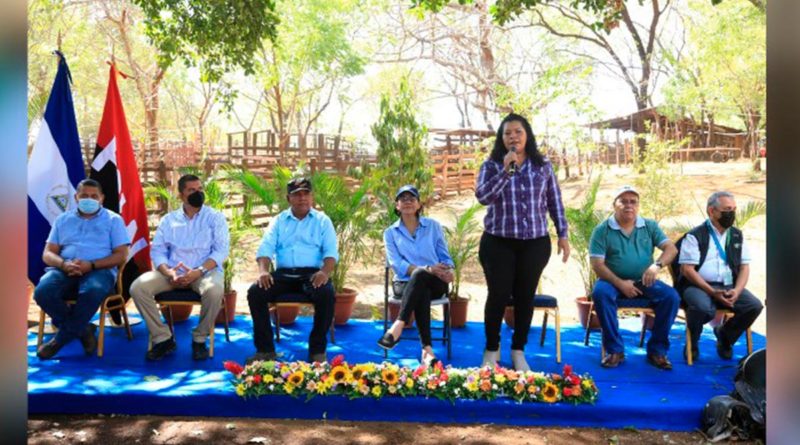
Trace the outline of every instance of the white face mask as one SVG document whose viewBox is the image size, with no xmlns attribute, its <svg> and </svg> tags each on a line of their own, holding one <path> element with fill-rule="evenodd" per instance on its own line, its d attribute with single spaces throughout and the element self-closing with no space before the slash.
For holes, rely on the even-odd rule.
<svg viewBox="0 0 800 445">
<path fill-rule="evenodd" d="M 83 198 L 78 200 L 78 208 L 82 213 L 87 214 L 94 214 L 100 209 L 100 205 L 99 201 L 89 198 Z"/>
</svg>

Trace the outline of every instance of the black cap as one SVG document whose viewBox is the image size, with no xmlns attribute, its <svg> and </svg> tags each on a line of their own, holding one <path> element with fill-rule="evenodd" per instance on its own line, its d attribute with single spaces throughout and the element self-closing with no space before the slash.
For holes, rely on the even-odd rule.
<svg viewBox="0 0 800 445">
<path fill-rule="evenodd" d="M 408 192 L 418 199 L 419 199 L 419 192 L 416 187 L 410 184 L 408 184 L 399 188 L 399 189 L 396 194 L 395 199 L 396 200 L 404 193 Z"/>
<path fill-rule="evenodd" d="M 298 191 L 304 190 L 308 191 L 312 191 L 312 186 L 310 180 L 306 178 L 297 178 L 290 181 L 287 185 L 287 189 L 288 195 Z"/>
</svg>

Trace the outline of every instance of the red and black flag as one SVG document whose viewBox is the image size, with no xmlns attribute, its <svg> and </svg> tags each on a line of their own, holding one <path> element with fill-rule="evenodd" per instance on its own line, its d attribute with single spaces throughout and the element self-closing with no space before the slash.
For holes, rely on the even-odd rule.
<svg viewBox="0 0 800 445">
<path fill-rule="evenodd" d="M 130 298 L 129 291 L 130 284 L 142 273 L 151 270 L 150 259 L 150 238 L 143 190 L 141 184 L 127 124 L 116 79 L 118 73 L 115 66 L 111 63 L 107 93 L 102 119 L 99 128 L 95 153 L 91 166 L 90 178 L 97 180 L 101 183 L 105 197 L 103 206 L 120 214 L 124 220 L 131 243 L 128 260 L 123 276 L 123 291 L 126 301 Z M 119 311 L 115 311 L 111 314 L 114 322 L 121 323 Z"/>
</svg>

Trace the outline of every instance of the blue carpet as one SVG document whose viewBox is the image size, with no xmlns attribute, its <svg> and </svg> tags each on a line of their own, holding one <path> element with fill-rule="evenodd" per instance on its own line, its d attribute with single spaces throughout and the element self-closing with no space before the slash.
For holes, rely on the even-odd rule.
<svg viewBox="0 0 800 445">
<path fill-rule="evenodd" d="M 107 329 L 104 358 L 86 357 L 78 341 L 65 346 L 54 360 L 41 361 L 35 356 L 36 335 L 28 336 L 28 377 L 29 413 L 104 414 L 207 416 L 218 416 L 458 423 L 492 423 L 522 425 L 550 425 L 618 428 L 628 427 L 683 431 L 699 428 L 702 408 L 711 397 L 731 392 L 738 358 L 747 354 L 744 335 L 734 347 L 734 360 L 726 361 L 717 358 L 713 334 L 707 325 L 700 343 L 701 356 L 694 366 L 686 365 L 681 349 L 684 343 L 685 325 L 677 321 L 671 333 L 672 346 L 669 355 L 674 371 L 661 371 L 645 363 L 645 348 L 638 348 L 639 318 L 621 320 L 626 346 L 626 360 L 619 368 L 608 370 L 600 366 L 600 333 L 592 332 L 589 347 L 583 345 L 583 331 L 579 325 L 562 326 L 562 366 L 555 362 L 554 331 L 550 325 L 544 347 L 538 344 L 540 326 L 532 326 L 526 353 L 530 364 L 536 370 L 560 372 L 563 364 L 571 364 L 578 373 L 590 373 L 595 379 L 600 392 L 597 405 L 518 403 L 509 400 L 449 402 L 422 398 L 347 399 L 341 396 L 317 397 L 307 401 L 286 396 L 268 396 L 244 401 L 235 394 L 221 363 L 226 360 L 242 361 L 253 352 L 250 317 L 237 316 L 230 330 L 231 343 L 225 341 L 223 327 L 216 328 L 215 358 L 199 363 L 191 361 L 191 330 L 198 319 L 194 315 L 190 320 L 176 325 L 177 352 L 159 362 L 147 362 L 144 358 L 148 333 L 143 323 L 133 327 L 134 339 L 128 342 L 123 329 Z M 350 363 L 383 360 L 383 351 L 374 343 L 382 332 L 382 322 L 352 320 L 336 329 L 336 343 L 328 346 L 329 359 L 341 352 Z M 460 367 L 480 365 L 484 339 L 483 323 L 471 322 L 463 329 L 454 329 L 453 359 L 444 362 Z M 277 349 L 283 360 L 305 359 L 311 318 L 300 317 L 296 323 L 283 327 Z M 408 366 L 418 366 L 419 343 L 414 340 L 404 340 L 389 355 L 390 360 Z M 510 366 L 510 330 L 503 325 L 500 364 Z M 753 333 L 754 349 L 766 347 L 766 337 Z M 436 344 L 437 355 L 444 360 L 446 352 L 442 344 Z"/>
</svg>

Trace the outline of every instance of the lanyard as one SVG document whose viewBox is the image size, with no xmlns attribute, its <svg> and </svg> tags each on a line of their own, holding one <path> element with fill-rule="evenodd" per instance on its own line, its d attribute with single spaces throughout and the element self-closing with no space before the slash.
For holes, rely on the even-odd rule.
<svg viewBox="0 0 800 445">
<path fill-rule="evenodd" d="M 720 257 L 724 263 L 727 263 L 727 256 L 725 251 L 722 247 L 716 233 L 715 229 L 708 219 L 706 222 L 710 233 L 713 239 L 717 249 Z"/>
</svg>

